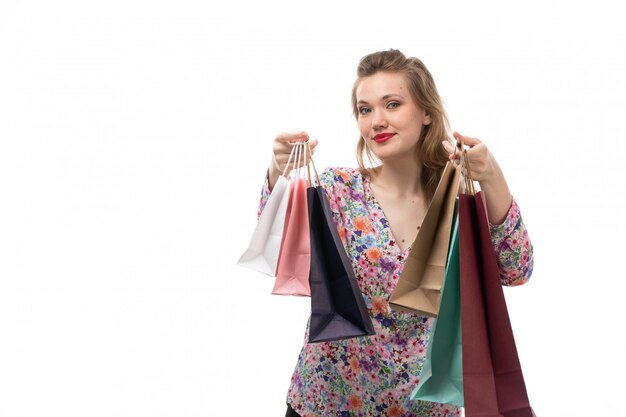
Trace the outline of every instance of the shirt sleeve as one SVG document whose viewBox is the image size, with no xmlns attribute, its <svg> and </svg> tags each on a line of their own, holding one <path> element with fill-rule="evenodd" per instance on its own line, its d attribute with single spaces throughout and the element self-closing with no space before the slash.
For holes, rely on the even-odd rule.
<svg viewBox="0 0 626 417">
<path fill-rule="evenodd" d="M 266 173 L 265 179 L 261 192 L 260 200 L 257 212 L 257 221 L 260 217 L 262 212 L 266 205 L 268 200 L 271 193 L 270 189 L 269 188 L 269 168 Z"/>
<path fill-rule="evenodd" d="M 320 184 L 325 191 L 328 198 L 334 224 L 344 245 L 347 246 L 346 231 L 344 224 L 346 197 L 350 198 L 350 174 L 345 170 L 329 167 L 319 174 Z M 266 205 L 271 194 L 269 187 L 269 169 L 268 169 L 261 192 L 259 204 L 257 212 L 257 221 L 260 217 L 262 212 Z"/>
<path fill-rule="evenodd" d="M 533 247 L 530 241 L 527 230 L 521 216 L 520 210 L 514 198 L 511 206 L 503 223 L 499 225 L 490 225 L 492 243 L 496 253 L 500 274 L 502 284 L 506 286 L 515 286 L 527 283 L 532 274 L 534 265 L 533 251 Z"/>
</svg>

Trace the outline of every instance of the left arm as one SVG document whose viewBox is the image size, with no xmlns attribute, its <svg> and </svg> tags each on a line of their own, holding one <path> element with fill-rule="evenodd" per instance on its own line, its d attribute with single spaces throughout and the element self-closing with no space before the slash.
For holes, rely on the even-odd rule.
<svg viewBox="0 0 626 417">
<path fill-rule="evenodd" d="M 508 286 L 514 286 L 526 283 L 530 278 L 534 269 L 533 247 L 530 241 L 527 230 L 521 216 L 517 202 L 513 198 L 511 206 L 502 224 L 490 226 L 491 241 L 495 252 L 500 274 L 501 284 Z"/>
</svg>

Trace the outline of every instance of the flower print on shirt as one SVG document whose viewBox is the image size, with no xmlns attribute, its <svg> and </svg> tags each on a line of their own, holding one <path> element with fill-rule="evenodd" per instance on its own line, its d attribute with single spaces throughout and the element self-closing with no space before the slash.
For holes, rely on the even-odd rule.
<svg viewBox="0 0 626 417">
<path fill-rule="evenodd" d="M 424 360 L 433 319 L 413 313 L 397 312 L 390 309 L 389 300 L 404 265 L 408 250 L 402 251 L 393 239 L 386 219 L 369 188 L 369 179 L 353 168 L 328 168 L 320 174 L 321 184 L 327 193 L 334 223 L 350 260 L 375 329 L 375 335 L 330 342 L 308 344 L 308 324 L 305 332 L 304 341 L 288 390 L 287 401 L 301 416 L 384 417 L 390 416 L 415 417 L 459 417 L 460 409 L 453 406 L 429 402 L 411 401 L 408 397 L 417 384 Z M 502 225 L 491 225 L 492 242 L 495 249 L 503 285 L 519 285 L 529 280 L 533 267 L 533 250 L 515 199 Z M 269 195 L 267 175 L 257 214 L 261 213 Z"/>
</svg>

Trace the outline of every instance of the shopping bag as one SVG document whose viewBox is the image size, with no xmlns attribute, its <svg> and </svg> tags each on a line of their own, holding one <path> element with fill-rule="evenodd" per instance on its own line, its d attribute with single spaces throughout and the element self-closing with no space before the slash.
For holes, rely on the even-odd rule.
<svg viewBox="0 0 626 417">
<path fill-rule="evenodd" d="M 309 342 L 322 342 L 376 334 L 353 270 L 352 265 L 343 245 L 333 219 L 328 197 L 317 178 L 317 186 L 308 188 L 307 193 L 309 212 L 311 248 L 311 267 L 310 274 L 311 296 L 311 313 L 309 331 Z"/>
<path fill-rule="evenodd" d="M 458 218 L 455 207 L 451 240 L 441 297 L 440 309 L 431 331 L 425 361 L 422 367 L 419 383 L 410 396 L 411 400 L 419 400 L 450 404 L 457 406 L 463 406 L 463 378 L 461 329 L 459 251 Z"/>
<path fill-rule="evenodd" d="M 476 212 L 473 195 L 460 194 L 459 199 L 460 267 L 460 282 L 462 333 L 462 352 L 464 395 L 464 402 L 466 417 L 478 416 L 493 417 L 499 417 L 494 373 L 493 369 L 485 309 L 485 301 L 482 290 L 482 270 L 476 245 L 477 232 L 474 222 Z"/>
<path fill-rule="evenodd" d="M 440 293 L 445 271 L 455 202 L 460 178 L 460 169 L 454 167 L 452 163 L 448 162 L 445 167 L 443 173 L 416 238 L 410 250 L 394 291 L 390 299 L 390 307 L 395 310 L 413 312 L 432 317 L 436 317 L 439 309 L 441 295 Z"/>
<path fill-rule="evenodd" d="M 468 192 L 459 195 L 460 270 L 461 294 L 464 404 L 466 417 L 533 417 L 534 413 L 530 405 L 520 364 L 500 279 L 495 252 L 492 245 L 484 195 L 481 190 L 475 194 L 470 179 L 466 186 Z M 469 165 L 465 171 L 470 172 Z"/>
<path fill-rule="evenodd" d="M 310 268 L 310 240 L 306 191 L 307 187 L 306 179 L 302 178 L 300 165 L 306 160 L 305 147 L 302 142 L 298 142 L 295 147 L 296 157 L 294 161 L 293 177 L 291 181 L 291 188 L 286 213 L 284 229 L 278 258 L 275 284 L 271 294 L 282 295 L 310 296 L 309 274 Z"/>
<path fill-rule="evenodd" d="M 285 169 L 278 179 L 259 218 L 255 229 L 249 243 L 248 247 L 238 261 L 237 264 L 242 266 L 271 276 L 275 276 L 277 267 L 278 259 L 282 238 L 289 197 L 290 185 L 289 177 L 285 176 L 286 171 L 291 162 L 295 147 L 293 147 Z"/>
</svg>

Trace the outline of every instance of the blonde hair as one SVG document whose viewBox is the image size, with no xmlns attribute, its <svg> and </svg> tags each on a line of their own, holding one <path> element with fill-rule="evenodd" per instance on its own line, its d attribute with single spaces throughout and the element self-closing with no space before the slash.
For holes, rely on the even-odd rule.
<svg viewBox="0 0 626 417">
<path fill-rule="evenodd" d="M 445 110 L 432 76 L 426 67 L 419 59 L 412 57 L 407 58 L 403 53 L 398 50 L 391 49 L 367 55 L 360 60 L 357 71 L 357 77 L 352 90 L 352 106 L 355 118 L 359 116 L 357 105 L 356 90 L 362 78 L 373 75 L 379 72 L 389 72 L 400 73 L 405 75 L 410 93 L 414 101 L 430 115 L 431 123 L 423 126 L 416 150 L 416 155 L 419 161 L 423 164 L 421 181 L 428 201 L 432 198 L 448 158 L 448 154 L 440 143 L 446 140 L 450 141 L 450 126 Z M 370 162 L 374 161 L 371 150 L 366 146 L 364 138 L 360 136 L 357 146 L 357 157 L 358 167 L 361 173 L 366 176 L 370 175 L 363 162 L 363 154 L 366 154 Z"/>
</svg>

